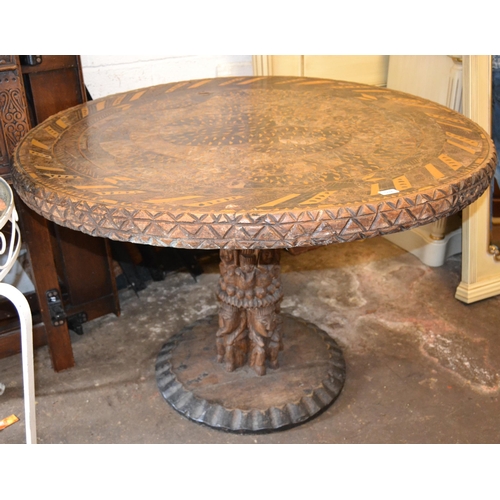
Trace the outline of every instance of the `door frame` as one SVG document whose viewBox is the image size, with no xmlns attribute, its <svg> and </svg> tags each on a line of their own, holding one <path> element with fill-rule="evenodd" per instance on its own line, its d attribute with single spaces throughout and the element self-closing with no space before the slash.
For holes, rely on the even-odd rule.
<svg viewBox="0 0 500 500">
<path fill-rule="evenodd" d="M 463 211 L 462 234 L 462 272 L 461 281 L 456 291 L 455 297 L 462 302 L 471 303 L 500 294 L 500 263 L 495 257 L 495 248 L 491 246 L 491 236 L 490 231 L 492 218 L 491 209 L 491 189 L 488 189 L 479 199 Z M 464 115 L 476 122 L 489 134 L 491 134 L 491 56 L 486 55 L 474 56 L 463 56 L 463 95 Z"/>
</svg>

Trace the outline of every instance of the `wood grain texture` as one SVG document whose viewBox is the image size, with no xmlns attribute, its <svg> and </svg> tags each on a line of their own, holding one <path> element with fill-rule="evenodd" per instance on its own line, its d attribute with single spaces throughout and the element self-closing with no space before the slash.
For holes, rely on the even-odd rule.
<svg viewBox="0 0 500 500">
<path fill-rule="evenodd" d="M 156 375 L 158 387 L 164 399 L 177 411 L 191 420 L 223 431 L 243 433 L 273 432 L 299 425 L 317 416 L 334 402 L 342 390 L 346 377 L 346 364 L 338 344 L 325 332 L 314 325 L 299 318 L 284 314 L 283 321 L 287 334 L 288 348 L 280 354 L 280 370 L 272 370 L 264 377 L 258 377 L 248 365 L 228 374 L 217 362 L 212 333 L 217 327 L 217 316 L 209 316 L 185 328 L 166 342 L 159 353 L 156 362 Z"/>
<path fill-rule="evenodd" d="M 191 81 L 157 86 L 103 98 L 57 114 L 31 131 L 16 151 L 14 162 L 14 185 L 25 202 L 38 213 L 59 224 L 96 236 L 153 245 L 208 249 L 288 248 L 351 241 L 412 228 L 453 214 L 477 199 L 490 183 L 496 160 L 494 145 L 483 129 L 463 116 L 435 103 L 396 91 L 354 83 L 308 78 L 266 77 L 241 77 Z"/>
</svg>

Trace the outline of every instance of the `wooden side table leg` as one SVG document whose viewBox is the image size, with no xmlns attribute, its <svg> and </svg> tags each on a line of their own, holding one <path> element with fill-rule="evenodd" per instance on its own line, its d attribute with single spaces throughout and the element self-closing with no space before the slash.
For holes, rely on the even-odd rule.
<svg viewBox="0 0 500 500">
<path fill-rule="evenodd" d="M 444 240 L 446 232 L 447 220 L 447 218 L 443 218 L 431 224 L 431 231 L 430 236 L 433 240 L 438 241 Z"/>
<path fill-rule="evenodd" d="M 54 260 L 54 255 L 48 225 L 48 221 L 31 210 L 17 197 L 16 202 L 20 218 L 20 225 L 22 232 L 22 238 L 26 245 L 31 264 L 36 292 L 43 322 L 45 327 L 52 364 L 55 371 L 60 371 L 74 366 L 74 359 L 67 323 L 65 320 L 60 326 L 54 326 L 48 306 L 46 291 L 55 290 L 61 295 Z"/>
</svg>

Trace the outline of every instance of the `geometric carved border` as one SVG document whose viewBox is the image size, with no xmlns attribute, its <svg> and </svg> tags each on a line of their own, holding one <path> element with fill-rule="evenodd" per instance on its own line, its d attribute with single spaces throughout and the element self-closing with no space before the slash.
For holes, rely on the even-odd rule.
<svg viewBox="0 0 500 500">
<path fill-rule="evenodd" d="M 23 201 L 34 210 L 55 223 L 95 236 L 158 246 L 169 246 L 191 249 L 219 249 L 286 248 L 322 245 L 352 241 L 396 232 L 420 226 L 451 215 L 461 210 L 477 199 L 490 185 L 496 162 L 496 156 L 492 161 L 469 179 L 411 197 L 403 197 L 374 205 L 370 204 L 327 210 L 308 210 L 301 213 L 293 212 L 268 213 L 264 215 L 246 214 L 225 214 L 214 216 L 189 212 L 173 214 L 168 213 L 107 207 L 98 203 L 92 204 L 79 200 L 73 201 L 53 193 L 46 193 L 43 188 L 34 188 L 26 178 L 13 171 L 14 182 Z"/>
</svg>

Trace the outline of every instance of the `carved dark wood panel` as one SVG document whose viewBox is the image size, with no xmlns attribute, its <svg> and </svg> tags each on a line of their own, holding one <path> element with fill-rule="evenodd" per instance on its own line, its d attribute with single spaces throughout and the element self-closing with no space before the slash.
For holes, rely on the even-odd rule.
<svg viewBox="0 0 500 500">
<path fill-rule="evenodd" d="M 18 57 L 11 55 L 0 55 L 0 175 L 7 175 L 10 171 L 10 160 L 13 154 L 15 147 L 28 131 L 30 127 L 29 118 L 27 114 L 27 106 L 23 88 Z"/>
</svg>

